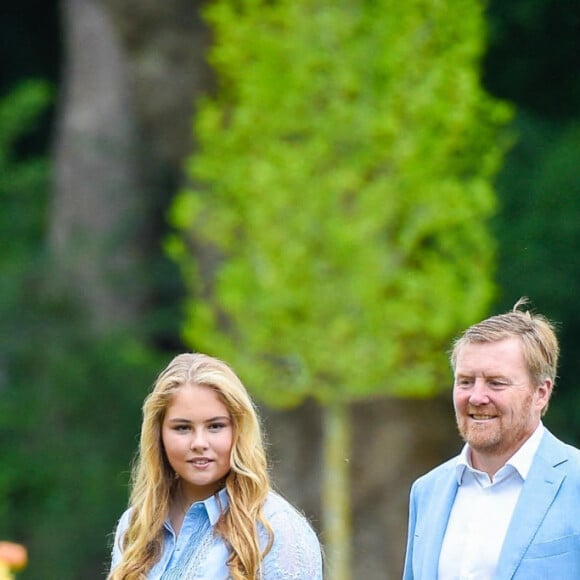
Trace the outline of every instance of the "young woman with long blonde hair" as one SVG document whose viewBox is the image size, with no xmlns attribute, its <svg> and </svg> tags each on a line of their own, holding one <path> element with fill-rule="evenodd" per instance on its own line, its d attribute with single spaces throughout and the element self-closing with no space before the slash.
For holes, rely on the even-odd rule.
<svg viewBox="0 0 580 580">
<path fill-rule="evenodd" d="M 322 579 L 321 549 L 316 534 L 304 516 L 271 489 L 259 420 L 253 403 L 241 381 L 227 364 L 208 355 L 187 353 L 176 356 L 159 375 L 152 391 L 145 401 L 139 451 L 134 467 L 129 507 L 121 517 L 116 529 L 109 580 L 155 580 L 160 579 L 251 580 Z"/>
</svg>

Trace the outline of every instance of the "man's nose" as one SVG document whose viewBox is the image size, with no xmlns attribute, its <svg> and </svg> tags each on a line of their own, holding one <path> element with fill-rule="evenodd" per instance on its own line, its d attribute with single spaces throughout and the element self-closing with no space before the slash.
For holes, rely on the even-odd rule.
<svg viewBox="0 0 580 580">
<path fill-rule="evenodd" d="M 489 389 L 485 379 L 477 378 L 474 383 L 470 393 L 469 400 L 470 404 L 479 406 L 489 403 Z"/>
</svg>

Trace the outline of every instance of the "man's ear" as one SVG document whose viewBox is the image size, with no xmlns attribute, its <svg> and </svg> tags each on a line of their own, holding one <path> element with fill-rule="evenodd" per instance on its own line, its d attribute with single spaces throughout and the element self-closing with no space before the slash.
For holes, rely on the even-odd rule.
<svg viewBox="0 0 580 580">
<path fill-rule="evenodd" d="M 548 405 L 553 389 L 553 381 L 547 377 L 538 387 L 536 391 L 536 404 L 540 410 L 544 410 Z"/>
</svg>

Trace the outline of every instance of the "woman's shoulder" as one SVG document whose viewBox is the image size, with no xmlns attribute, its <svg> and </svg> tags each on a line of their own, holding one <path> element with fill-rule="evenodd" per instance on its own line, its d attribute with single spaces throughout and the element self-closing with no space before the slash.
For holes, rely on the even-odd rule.
<svg viewBox="0 0 580 580">
<path fill-rule="evenodd" d="M 120 543 L 121 537 L 126 531 L 129 526 L 130 522 L 131 515 L 133 511 L 133 507 L 129 507 L 123 512 L 117 522 L 115 530 L 115 544 Z"/>
<path fill-rule="evenodd" d="M 122 543 L 123 537 L 129 526 L 132 508 L 128 508 L 123 512 L 116 525 L 113 542 L 111 556 L 111 570 L 118 565 L 122 557 L 122 550 L 123 552 Z"/>
<path fill-rule="evenodd" d="M 289 517 L 306 520 L 306 516 L 293 504 L 291 502 L 275 491 L 270 491 L 264 504 L 264 511 L 266 516 L 280 513 L 285 514 Z"/>
<path fill-rule="evenodd" d="M 271 525 L 275 533 L 281 528 L 288 528 L 295 531 L 302 530 L 309 535 L 314 533 L 312 526 L 306 515 L 293 504 L 278 493 L 274 491 L 270 491 L 264 505 L 264 515 Z"/>
<path fill-rule="evenodd" d="M 121 527 L 125 528 L 128 527 L 129 522 L 134 509 L 133 507 L 128 507 L 121 515 L 118 521 L 117 527 L 119 528 Z"/>
<path fill-rule="evenodd" d="M 268 494 L 264 507 L 264 515 L 271 526 L 274 535 L 272 548 L 264 560 L 264 579 L 284 580 L 292 578 L 300 578 L 317 579 L 322 578 L 322 563 L 321 548 L 317 535 L 307 517 L 295 506 L 279 494 L 273 491 Z"/>
</svg>

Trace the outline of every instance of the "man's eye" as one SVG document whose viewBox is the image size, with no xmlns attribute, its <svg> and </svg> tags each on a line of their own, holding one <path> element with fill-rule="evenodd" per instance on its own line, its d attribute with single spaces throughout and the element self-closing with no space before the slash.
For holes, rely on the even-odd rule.
<svg viewBox="0 0 580 580">
<path fill-rule="evenodd" d="M 504 382 L 500 381 L 490 381 L 489 383 L 490 387 L 495 388 L 500 388 L 506 386 L 506 385 Z"/>
</svg>

